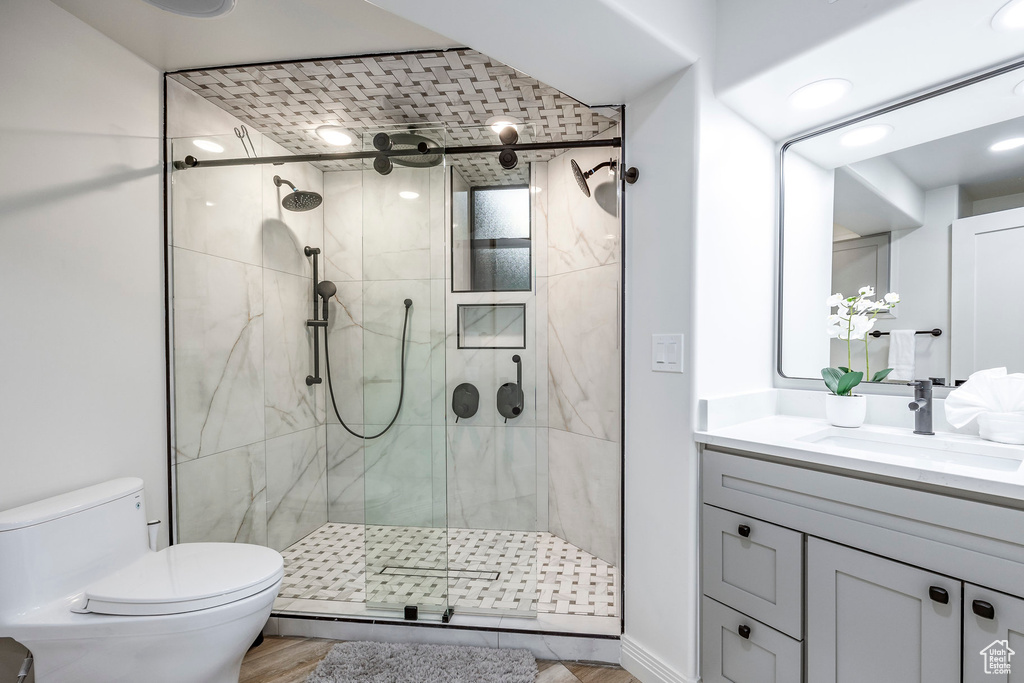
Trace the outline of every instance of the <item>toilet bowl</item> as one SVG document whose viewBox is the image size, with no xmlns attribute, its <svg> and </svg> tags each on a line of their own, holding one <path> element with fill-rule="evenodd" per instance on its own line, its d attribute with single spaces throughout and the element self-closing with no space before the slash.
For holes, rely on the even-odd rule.
<svg viewBox="0 0 1024 683">
<path fill-rule="evenodd" d="M 244 654 L 266 623 L 284 574 L 281 555 L 270 548 L 246 544 L 214 543 L 179 544 L 156 552 L 148 548 L 141 479 L 119 479 L 0 513 L 0 637 L 12 637 L 33 652 L 36 683 L 143 681 L 150 683 L 236 683 Z"/>
</svg>

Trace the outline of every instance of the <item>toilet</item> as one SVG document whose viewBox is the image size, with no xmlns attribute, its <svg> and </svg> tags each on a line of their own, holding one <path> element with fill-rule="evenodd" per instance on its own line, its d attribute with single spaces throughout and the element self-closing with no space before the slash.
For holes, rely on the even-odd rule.
<svg viewBox="0 0 1024 683">
<path fill-rule="evenodd" d="M 121 478 L 0 512 L 0 637 L 11 637 L 33 652 L 36 683 L 141 683 L 237 683 L 243 657 L 266 623 L 283 578 L 283 560 L 278 552 L 262 546 L 228 543 L 185 543 L 154 552 L 149 545 L 142 479 Z"/>
</svg>

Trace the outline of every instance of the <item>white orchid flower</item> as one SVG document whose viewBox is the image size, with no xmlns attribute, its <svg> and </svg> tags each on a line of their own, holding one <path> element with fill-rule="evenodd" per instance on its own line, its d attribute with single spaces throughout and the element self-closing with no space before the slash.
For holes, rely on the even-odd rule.
<svg viewBox="0 0 1024 683">
<path fill-rule="evenodd" d="M 874 288 L 870 286 L 866 286 L 859 289 L 859 295 L 862 297 L 867 297 L 874 296 L 875 292 Z"/>
<path fill-rule="evenodd" d="M 849 339 L 858 340 L 863 340 L 868 332 L 874 327 L 875 321 L 874 319 L 864 315 L 856 315 L 851 318 L 851 328 L 849 331 Z"/>
<path fill-rule="evenodd" d="M 829 338 L 841 338 L 841 334 L 846 328 L 842 325 L 835 324 L 831 324 L 826 327 L 826 331 Z"/>
<path fill-rule="evenodd" d="M 891 305 L 894 305 L 900 302 L 899 293 L 891 292 L 884 295 L 884 301 Z"/>
<path fill-rule="evenodd" d="M 830 308 L 838 307 L 844 299 L 844 297 L 841 293 L 837 293 L 827 298 L 826 303 Z"/>
<path fill-rule="evenodd" d="M 873 302 L 870 307 L 870 310 L 876 312 L 887 310 L 891 308 L 891 304 L 884 301 L 879 301 L 877 302 Z"/>
<path fill-rule="evenodd" d="M 868 299 L 860 299 L 855 303 L 854 307 L 857 312 L 862 312 L 870 309 L 874 303 Z"/>
</svg>

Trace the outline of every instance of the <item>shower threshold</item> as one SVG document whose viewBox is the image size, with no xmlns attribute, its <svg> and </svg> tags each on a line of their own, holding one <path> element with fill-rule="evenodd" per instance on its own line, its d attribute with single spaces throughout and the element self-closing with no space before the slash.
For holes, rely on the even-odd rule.
<svg viewBox="0 0 1024 683">
<path fill-rule="evenodd" d="M 399 527 L 370 527 L 368 532 L 359 524 L 326 523 L 282 552 L 286 571 L 274 610 L 274 615 L 389 621 L 402 619 L 401 608 L 408 603 L 420 606 L 421 620 L 441 622 L 441 613 L 447 605 L 455 609 L 454 625 L 534 631 L 618 636 L 621 630 L 619 599 L 619 575 L 618 568 L 547 532 L 524 532 L 466 529 L 430 529 Z M 374 565 L 375 548 L 387 548 L 387 557 Z M 429 550 L 447 545 L 448 553 L 440 560 Z M 366 539 L 370 539 L 371 569 L 366 568 Z"/>
</svg>

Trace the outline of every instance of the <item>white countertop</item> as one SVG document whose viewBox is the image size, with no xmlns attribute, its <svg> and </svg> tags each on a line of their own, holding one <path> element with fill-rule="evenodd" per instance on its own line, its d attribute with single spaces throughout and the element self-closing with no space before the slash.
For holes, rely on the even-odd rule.
<svg viewBox="0 0 1024 683">
<path fill-rule="evenodd" d="M 1024 500 L 1024 447 L 989 442 L 972 435 L 940 432 L 933 436 L 915 435 L 909 428 L 866 424 L 856 429 L 831 427 L 824 419 L 776 414 L 696 432 L 695 441 L 706 445 L 763 454 L 793 461 L 794 465 L 812 464 L 894 479 L 952 489 L 991 496 Z"/>
</svg>

